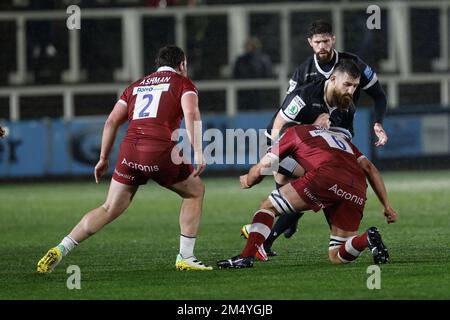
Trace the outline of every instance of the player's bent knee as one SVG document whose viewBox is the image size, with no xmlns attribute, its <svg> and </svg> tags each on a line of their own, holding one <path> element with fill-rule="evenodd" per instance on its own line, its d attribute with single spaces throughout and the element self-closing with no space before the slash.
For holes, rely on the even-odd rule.
<svg viewBox="0 0 450 320">
<path fill-rule="evenodd" d="M 127 203 L 122 203 L 114 205 L 112 205 L 108 203 L 106 203 L 101 206 L 104 210 L 108 220 L 111 221 L 118 217 L 119 216 L 128 208 L 129 202 L 125 202 Z"/>
<path fill-rule="evenodd" d="M 267 199 L 263 201 L 260 206 L 260 209 L 268 210 L 272 212 L 275 216 L 279 216 L 280 214 L 272 204 L 269 199 Z"/>
<path fill-rule="evenodd" d="M 203 197 L 203 196 L 205 192 L 205 186 L 201 179 L 198 177 L 195 178 L 195 182 L 190 190 L 191 196 L 191 197 L 196 198 Z"/>
<path fill-rule="evenodd" d="M 260 208 L 260 209 L 271 210 L 276 211 L 269 199 L 268 198 L 266 199 L 261 203 Z"/>
<path fill-rule="evenodd" d="M 183 188 L 182 197 L 185 199 L 202 199 L 204 195 L 205 191 L 205 186 L 201 179 L 198 177 L 190 177 L 189 180 L 188 184 Z"/>
<path fill-rule="evenodd" d="M 272 191 L 267 200 L 277 214 L 278 215 L 284 214 L 295 213 L 296 211 L 293 206 L 288 199 L 281 194 L 279 189 L 275 189 L 277 190 Z"/>
<path fill-rule="evenodd" d="M 198 193 L 199 191 L 199 196 L 203 196 L 205 192 L 205 186 L 201 179 L 199 177 L 199 188 Z"/>
</svg>

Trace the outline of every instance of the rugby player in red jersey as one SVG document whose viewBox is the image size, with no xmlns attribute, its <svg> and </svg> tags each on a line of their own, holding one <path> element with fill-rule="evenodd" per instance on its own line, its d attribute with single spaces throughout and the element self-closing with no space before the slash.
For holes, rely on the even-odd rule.
<svg viewBox="0 0 450 320">
<path fill-rule="evenodd" d="M 348 263 L 354 261 L 366 247 L 370 249 L 376 264 L 389 262 L 389 254 L 376 227 L 372 227 L 358 236 L 358 230 L 363 214 L 366 197 L 366 176 L 362 168 L 364 166 L 372 166 L 368 179 L 384 208 L 383 212 L 387 222 L 392 223 L 397 220 L 397 212 L 390 206 L 383 180 L 375 166 L 350 142 L 350 138 L 342 130 L 329 130 L 313 125 L 296 125 L 285 130 L 269 153 L 245 175 L 240 178 L 242 188 L 249 188 L 261 182 L 264 177 L 262 170 L 271 171 L 280 160 L 290 155 L 306 170 L 305 175 L 273 191 L 254 215 L 246 245 L 242 252 L 237 256 L 217 262 L 219 268 L 247 268 L 253 266 L 253 260 L 257 250 L 260 257 L 265 258 L 264 250 L 262 245 L 270 232 L 275 216 L 303 210 L 312 210 L 316 212 L 324 208 L 328 208 L 331 231 L 329 249 L 329 260 L 335 264 Z"/>
<path fill-rule="evenodd" d="M 180 195 L 183 199 L 180 212 L 180 249 L 175 265 L 177 270 L 213 270 L 195 257 L 194 248 L 201 215 L 204 192 L 204 186 L 199 176 L 205 167 L 202 153 L 201 136 L 201 120 L 198 104 L 198 96 L 196 87 L 187 77 L 187 62 L 184 52 L 176 46 L 167 46 L 160 49 L 156 61 L 157 71 L 138 80 L 126 88 L 110 114 L 104 126 L 100 158 L 95 168 L 95 179 L 97 184 L 108 169 L 108 158 L 114 143 L 118 128 L 128 120 L 129 124 L 126 135 L 123 139 L 105 203 L 87 213 L 59 245 L 49 250 L 38 263 L 37 268 L 38 273 L 50 273 L 61 260 L 77 245 L 100 230 L 104 226 L 118 217 L 127 209 L 140 185 L 145 184 L 150 179 Z M 175 148 L 176 141 L 171 140 L 173 132 L 180 127 L 183 116 L 190 141 L 194 149 L 196 169 L 186 161 L 182 161 L 182 156 Z"/>
</svg>

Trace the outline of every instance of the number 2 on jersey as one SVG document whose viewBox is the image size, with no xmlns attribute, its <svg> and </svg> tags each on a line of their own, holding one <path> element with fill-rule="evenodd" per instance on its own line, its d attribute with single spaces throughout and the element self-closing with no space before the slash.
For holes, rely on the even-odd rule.
<svg viewBox="0 0 450 320">
<path fill-rule="evenodd" d="M 147 100 L 147 102 L 144 106 L 139 113 L 139 118 L 148 118 L 150 113 L 148 112 L 147 111 L 153 100 L 153 95 L 151 94 L 144 94 L 142 98 L 143 101 Z M 152 117 L 156 117 L 156 114 L 155 116 Z"/>
<path fill-rule="evenodd" d="M 158 111 L 160 99 L 163 92 L 168 91 L 169 87 L 169 84 L 160 84 L 160 85 L 140 87 L 135 87 L 133 91 L 133 95 L 136 95 L 136 98 L 133 115 L 133 120 L 139 119 L 152 118 L 156 118 Z"/>
</svg>

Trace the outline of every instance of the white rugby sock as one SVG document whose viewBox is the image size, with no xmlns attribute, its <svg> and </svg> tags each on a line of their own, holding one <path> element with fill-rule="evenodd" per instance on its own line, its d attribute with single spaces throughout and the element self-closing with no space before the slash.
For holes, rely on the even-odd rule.
<svg viewBox="0 0 450 320">
<path fill-rule="evenodd" d="M 67 255 L 74 247 L 78 245 L 78 242 L 77 242 L 69 236 L 66 236 L 61 242 L 58 246 L 58 247 L 62 253 L 63 257 Z"/>
<path fill-rule="evenodd" d="M 193 253 L 196 239 L 196 237 L 188 237 L 181 234 L 180 237 L 180 252 L 179 252 L 183 257 L 184 258 L 188 258 L 193 256 L 195 254 Z"/>
</svg>

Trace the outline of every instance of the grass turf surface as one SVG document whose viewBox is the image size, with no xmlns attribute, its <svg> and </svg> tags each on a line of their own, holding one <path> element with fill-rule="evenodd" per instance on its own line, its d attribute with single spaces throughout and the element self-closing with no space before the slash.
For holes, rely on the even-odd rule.
<svg viewBox="0 0 450 320">
<path fill-rule="evenodd" d="M 392 205 L 399 212 L 399 222 L 388 226 L 383 220 L 380 207 L 373 192 L 369 190 L 365 213 L 360 230 L 377 225 L 390 251 L 391 263 L 381 266 L 381 290 L 367 290 L 367 267 L 373 263 L 369 252 L 365 251 L 354 264 L 334 267 L 328 260 L 327 252 L 329 237 L 328 227 L 322 214 L 309 212 L 301 220 L 299 232 L 290 240 L 280 237 L 273 247 L 280 255 L 267 263 L 256 262 L 254 269 L 236 270 L 217 270 L 206 272 L 176 272 L 174 266 L 179 244 L 178 212 L 181 201 L 177 196 L 153 183 L 141 187 L 128 211 L 96 235 L 83 243 L 64 259 L 51 275 L 39 275 L 35 273 L 36 263 L 49 248 L 56 245 L 80 219 L 84 213 L 104 201 L 108 184 L 78 183 L 1 184 L 0 189 L 0 299 L 276 299 L 450 299 L 450 267 L 450 171 L 404 172 L 384 174 Z M 203 215 L 196 247 L 197 258 L 215 266 L 215 261 L 238 254 L 245 242 L 238 236 L 241 225 L 248 223 L 259 204 L 274 187 L 270 178 L 252 189 L 243 191 L 239 188 L 238 178 L 205 179 L 206 191 Z M 65 284 L 69 275 L 65 272 L 69 265 L 78 265 L 81 270 L 81 290 L 68 290 Z"/>
</svg>

